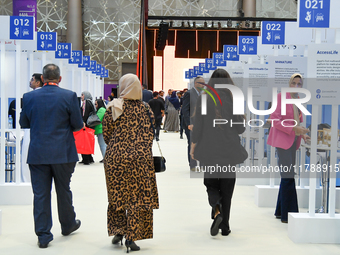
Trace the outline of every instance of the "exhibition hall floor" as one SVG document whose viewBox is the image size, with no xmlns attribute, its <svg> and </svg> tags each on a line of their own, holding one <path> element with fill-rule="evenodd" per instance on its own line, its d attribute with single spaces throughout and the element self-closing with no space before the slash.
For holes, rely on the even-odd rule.
<svg viewBox="0 0 340 255">
<path fill-rule="evenodd" d="M 254 202 L 254 186 L 236 186 L 233 199 L 230 224 L 232 232 L 229 236 L 225 237 L 219 234 L 215 237 L 210 236 L 210 226 L 212 222 L 206 193 L 202 178 L 190 178 L 186 155 L 187 143 L 186 139 L 180 140 L 178 133 L 160 133 L 160 144 L 164 155 L 167 161 L 167 172 L 157 174 L 157 180 L 160 203 L 160 209 L 154 211 L 154 239 L 137 241 L 142 250 L 132 254 L 206 255 L 227 254 L 271 254 L 279 255 L 294 254 L 340 254 L 340 245 L 330 244 L 296 244 L 288 238 L 288 225 L 274 218 L 274 208 L 258 208 Z M 52 231 L 54 238 L 47 249 L 39 249 L 37 245 L 37 238 L 34 233 L 32 209 L 32 205 L 18 206 L 8 206 L 0 205 L 2 212 L 2 235 L 0 235 L 0 255 L 34 255 L 38 254 L 51 255 L 79 255 L 126 254 L 125 246 L 111 244 L 112 237 L 107 237 L 106 220 L 107 196 L 103 164 L 97 163 L 102 159 L 97 145 L 95 159 L 96 163 L 88 166 L 78 164 L 72 179 L 71 185 L 77 218 L 81 220 L 82 224 L 79 230 L 67 237 L 61 236 L 56 207 L 56 202 L 54 190 L 52 203 L 54 224 Z M 158 155 L 158 148 L 154 147 L 155 155 Z"/>
</svg>

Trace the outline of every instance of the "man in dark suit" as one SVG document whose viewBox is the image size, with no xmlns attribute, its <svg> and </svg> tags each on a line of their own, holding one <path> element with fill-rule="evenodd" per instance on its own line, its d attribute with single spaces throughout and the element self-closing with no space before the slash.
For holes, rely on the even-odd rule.
<svg viewBox="0 0 340 255">
<path fill-rule="evenodd" d="M 53 236 L 50 231 L 52 226 L 51 205 L 51 192 L 52 178 L 54 180 L 57 197 L 58 211 L 59 221 L 61 225 L 62 235 L 68 235 L 80 227 L 81 221 L 75 219 L 75 213 L 72 201 L 72 193 L 70 189 L 70 180 L 76 163 L 78 159 L 73 132 L 79 130 L 83 127 L 83 122 L 79 109 L 77 97 L 76 93 L 65 89 L 59 88 L 58 84 L 61 80 L 60 71 L 59 67 L 53 64 L 48 64 L 43 69 L 42 81 L 44 85 L 41 89 L 26 93 L 23 97 L 23 107 L 20 117 L 20 124 L 22 128 L 30 128 L 30 142 L 27 160 L 30 169 L 32 186 L 34 197 L 34 214 L 35 232 L 38 237 L 38 246 L 41 248 L 47 248 L 49 242 L 53 240 Z"/>
<path fill-rule="evenodd" d="M 142 101 L 146 102 L 148 103 L 152 98 L 153 100 L 153 94 L 152 92 L 147 90 L 147 86 L 148 85 L 144 84 L 142 86 Z"/>
<path fill-rule="evenodd" d="M 155 137 L 156 141 L 159 141 L 160 126 L 161 126 L 162 119 L 164 115 L 164 105 L 162 101 L 158 100 L 158 97 L 159 93 L 155 91 L 154 93 L 153 91 L 153 97 L 155 97 L 148 102 L 154 114 L 155 122 Z"/>
<path fill-rule="evenodd" d="M 203 88 L 205 83 L 204 79 L 199 76 L 194 79 L 194 87 L 187 91 L 184 95 L 182 101 L 182 111 L 183 125 L 188 142 L 188 157 L 189 165 L 191 170 L 194 171 L 197 164 L 196 160 L 191 159 L 190 153 L 191 147 L 190 136 L 194 121 L 194 116 L 197 99 L 201 92 L 199 88 Z"/>
</svg>

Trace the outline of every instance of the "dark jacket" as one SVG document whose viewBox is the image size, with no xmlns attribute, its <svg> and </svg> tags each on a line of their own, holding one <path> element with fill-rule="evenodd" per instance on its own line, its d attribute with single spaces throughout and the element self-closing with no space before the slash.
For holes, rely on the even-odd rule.
<svg viewBox="0 0 340 255">
<path fill-rule="evenodd" d="M 183 124 L 186 129 L 187 129 L 189 125 L 194 123 L 194 116 L 196 104 L 198 98 L 198 94 L 195 88 L 192 88 L 185 93 L 182 100 L 182 106 Z"/>
<path fill-rule="evenodd" d="M 152 92 L 145 89 L 143 90 L 142 91 L 142 101 L 146 102 L 148 103 L 152 98 L 153 100 L 153 94 Z"/>
<path fill-rule="evenodd" d="M 83 127 L 83 123 L 80 112 L 76 93 L 53 85 L 46 85 L 40 89 L 26 93 L 23 97 L 23 108 L 20 117 L 20 124 L 22 128 L 30 128 L 30 142 L 27 161 L 28 164 L 58 164 L 69 163 L 78 161 L 78 157 L 73 132 L 79 130 Z"/>
<path fill-rule="evenodd" d="M 207 115 L 201 115 L 201 97 L 198 98 L 196 106 L 196 112 L 193 129 L 192 142 L 196 144 L 194 155 L 195 159 L 201 161 L 205 164 L 214 165 L 218 164 L 221 165 L 233 165 L 241 163 L 247 158 L 247 153 L 241 144 L 239 135 L 245 131 L 245 127 L 243 123 L 244 118 L 243 115 L 233 115 L 232 97 L 228 89 L 216 89 L 217 93 L 221 96 L 222 105 L 218 102 L 216 106 L 210 96 L 207 96 Z M 218 124 L 213 127 L 214 119 L 223 119 L 229 122 L 226 124 Z M 238 124 L 230 125 L 231 120 L 243 124 Z"/>
</svg>

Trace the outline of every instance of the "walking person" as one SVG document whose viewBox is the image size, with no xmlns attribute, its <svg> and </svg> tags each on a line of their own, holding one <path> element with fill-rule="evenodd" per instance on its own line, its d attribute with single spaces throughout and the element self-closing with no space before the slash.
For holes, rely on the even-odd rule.
<svg viewBox="0 0 340 255">
<path fill-rule="evenodd" d="M 135 74 L 125 74 L 119 81 L 120 96 L 107 105 L 107 110 L 104 116 L 103 123 L 103 133 L 107 148 L 104 161 L 108 199 L 107 220 L 108 234 L 110 236 L 114 235 L 112 242 L 114 244 L 122 243 L 123 237 L 126 239 L 125 246 L 134 251 L 141 250 L 134 241 L 145 239 L 153 238 L 153 210 L 159 208 L 158 199 L 158 194 L 152 152 L 152 145 L 154 136 L 150 118 L 147 111 L 148 104 L 144 105 L 142 101 L 142 92 L 139 79 Z M 150 109 L 151 118 L 153 119 L 152 111 Z"/>
<path fill-rule="evenodd" d="M 106 144 L 103 137 L 102 127 L 102 123 L 98 124 L 100 125 L 95 126 L 95 135 L 97 135 L 97 138 L 98 142 L 101 152 L 103 159 L 100 161 L 98 162 L 103 163 L 104 158 L 107 145 Z M 102 99 L 96 99 L 95 101 L 95 105 L 99 119 L 102 121 L 105 113 L 106 111 L 106 107 Z"/>
<path fill-rule="evenodd" d="M 165 102 L 166 115 L 166 119 L 164 127 L 164 132 L 172 131 L 174 132 L 178 132 L 179 130 L 179 115 L 180 105 L 179 100 L 176 95 L 176 91 L 173 91 L 170 98 Z"/>
<path fill-rule="evenodd" d="M 23 97 L 23 107 L 20 116 L 20 124 L 22 128 L 30 128 L 30 142 L 27 160 L 30 170 L 32 187 L 34 195 L 34 207 L 33 212 L 34 216 L 35 232 L 38 237 L 38 246 L 41 248 L 47 248 L 49 243 L 53 240 L 53 235 L 51 232 L 52 225 L 51 204 L 51 197 L 52 179 L 54 181 L 57 198 L 59 221 L 61 225 L 61 231 L 62 235 L 66 236 L 77 230 L 80 226 L 81 222 L 77 220 L 72 201 L 72 193 L 70 189 L 70 182 L 76 163 L 78 159 L 73 132 L 80 130 L 83 126 L 76 93 L 68 90 L 59 88 L 58 84 L 60 83 L 61 79 L 59 67 L 53 64 L 49 64 L 43 67 L 42 79 L 44 86 L 40 89 L 25 93 Z"/>
<path fill-rule="evenodd" d="M 211 214 L 213 221 L 210 230 L 212 236 L 217 235 L 220 228 L 223 236 L 229 235 L 231 231 L 229 223 L 231 204 L 236 178 L 236 165 L 244 162 L 248 155 L 245 149 L 241 144 L 239 135 L 243 133 L 245 129 L 243 123 L 244 119 L 244 115 L 233 115 L 233 98 L 229 89 L 222 89 L 214 88 L 216 84 L 234 84 L 228 72 L 223 69 L 216 69 L 213 73 L 209 81 L 208 85 L 216 90 L 221 99 L 222 104 L 215 105 L 212 97 L 207 97 L 207 115 L 201 115 L 201 109 L 202 107 L 200 97 L 197 101 L 192 138 L 191 152 L 190 153 L 192 158 L 200 161 L 201 171 L 204 172 L 204 184 L 206 187 L 209 203 L 212 209 Z M 239 124 L 229 125 L 212 125 L 214 119 L 226 119 Z M 212 166 L 219 166 L 222 168 L 232 170 L 209 172 L 208 170 Z"/>
<path fill-rule="evenodd" d="M 82 114 L 83 122 L 83 128 L 87 127 L 90 128 L 87 125 L 87 120 L 90 114 L 94 109 L 94 106 L 92 102 L 92 95 L 87 91 L 83 91 L 81 94 L 82 107 L 80 109 Z M 82 156 L 82 161 L 78 163 L 83 163 L 84 165 L 88 165 L 95 162 L 94 161 L 93 158 L 91 154 L 81 154 Z"/>
<path fill-rule="evenodd" d="M 154 92 L 153 93 L 153 99 L 150 100 L 148 104 L 149 104 L 154 114 L 155 118 L 155 137 L 156 141 L 159 141 L 159 136 L 162 119 L 164 115 L 164 104 L 159 100 L 158 99 L 158 92 L 156 91 Z"/>
</svg>

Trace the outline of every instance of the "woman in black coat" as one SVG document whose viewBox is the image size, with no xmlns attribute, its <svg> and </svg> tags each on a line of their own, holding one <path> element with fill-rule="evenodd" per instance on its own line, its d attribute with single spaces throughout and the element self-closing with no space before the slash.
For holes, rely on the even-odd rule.
<svg viewBox="0 0 340 255">
<path fill-rule="evenodd" d="M 81 95 L 82 104 L 81 108 L 80 108 L 83 119 L 84 125 L 84 129 L 86 125 L 86 127 L 88 127 L 86 123 L 90 113 L 94 110 L 94 106 L 92 102 L 92 97 L 89 91 L 83 91 Z M 82 164 L 88 165 L 95 162 L 94 161 L 93 158 L 91 154 L 81 154 L 82 156 L 82 161 L 78 163 L 84 163 Z"/>
<path fill-rule="evenodd" d="M 228 72 L 222 68 L 215 70 L 206 86 L 206 91 L 210 92 L 214 99 L 206 93 L 206 115 L 201 114 L 202 105 L 201 102 L 202 95 L 198 98 L 196 106 L 195 120 L 193 128 L 191 151 L 191 155 L 193 159 L 199 160 L 201 169 L 204 173 L 204 184 L 207 189 L 209 203 L 212 208 L 212 215 L 213 222 L 210 231 L 212 236 L 217 235 L 220 228 L 222 231 L 222 235 L 227 236 L 230 232 L 229 219 L 231 203 L 236 177 L 236 165 L 242 163 L 248 157 L 247 153 L 241 144 L 239 134 L 243 133 L 245 128 L 243 115 L 233 115 L 233 98 L 229 89 L 214 89 L 216 84 L 234 84 Z M 214 126 L 214 119 L 227 120 L 227 124 L 219 124 Z M 238 123 L 231 126 L 230 122 Z M 217 96 L 217 95 L 221 98 L 221 104 Z"/>
</svg>

